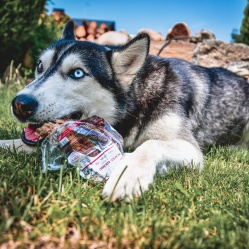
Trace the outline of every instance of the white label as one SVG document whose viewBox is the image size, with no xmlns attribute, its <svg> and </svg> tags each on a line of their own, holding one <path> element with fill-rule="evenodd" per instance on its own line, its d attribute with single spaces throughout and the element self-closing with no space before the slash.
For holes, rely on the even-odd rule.
<svg viewBox="0 0 249 249">
<path fill-rule="evenodd" d="M 68 158 L 68 163 L 74 166 L 79 166 L 81 170 L 80 174 L 83 178 L 87 179 L 92 177 L 101 182 L 104 178 L 108 179 L 110 175 L 120 159 L 122 158 L 122 154 L 118 148 L 114 143 L 111 143 L 106 146 L 106 148 L 97 155 L 95 157 L 91 157 L 75 151 L 70 154 Z"/>
</svg>

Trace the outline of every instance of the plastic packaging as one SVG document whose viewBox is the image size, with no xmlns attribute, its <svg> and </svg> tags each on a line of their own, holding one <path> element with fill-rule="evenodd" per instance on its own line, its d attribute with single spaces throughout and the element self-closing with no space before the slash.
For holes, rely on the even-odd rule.
<svg viewBox="0 0 249 249">
<path fill-rule="evenodd" d="M 51 133 L 46 137 L 41 146 L 42 152 L 43 173 L 49 170 L 57 170 L 62 167 L 66 168 L 68 164 L 79 168 L 81 176 L 85 179 L 93 178 L 98 181 L 101 181 L 108 178 L 120 159 L 122 158 L 123 150 L 123 140 L 120 134 L 114 129 L 103 119 L 97 116 L 94 116 L 85 120 L 75 121 L 67 121 L 61 124 L 55 126 Z"/>
</svg>

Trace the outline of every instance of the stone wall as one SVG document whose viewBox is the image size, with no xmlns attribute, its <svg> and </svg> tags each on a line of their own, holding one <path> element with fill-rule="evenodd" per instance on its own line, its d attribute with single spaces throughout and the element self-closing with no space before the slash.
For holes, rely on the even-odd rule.
<svg viewBox="0 0 249 249">
<path fill-rule="evenodd" d="M 222 41 L 214 40 L 206 40 L 202 41 L 204 42 L 198 43 L 195 49 L 193 57 L 193 62 L 196 64 L 208 67 L 218 67 L 220 66 L 232 71 L 248 79 L 249 79 L 249 46 L 243 44 L 231 43 L 227 43 Z"/>
<path fill-rule="evenodd" d="M 176 58 L 181 58 L 191 62 L 195 64 L 207 67 L 223 67 L 236 73 L 249 80 L 249 46 L 244 44 L 228 43 L 223 41 L 217 40 L 204 40 L 201 42 L 194 43 L 190 41 L 172 41 L 169 45 L 164 48 L 160 54 L 161 57 Z M 150 54 L 157 55 L 159 50 L 166 42 L 151 42 Z"/>
</svg>

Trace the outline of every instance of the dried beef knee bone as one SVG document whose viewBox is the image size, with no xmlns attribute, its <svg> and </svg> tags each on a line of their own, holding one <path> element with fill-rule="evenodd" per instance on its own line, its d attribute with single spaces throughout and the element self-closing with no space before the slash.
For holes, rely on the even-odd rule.
<svg viewBox="0 0 249 249">
<path fill-rule="evenodd" d="M 51 133 L 54 129 L 55 127 L 64 123 L 66 121 L 60 120 L 56 120 L 53 124 L 52 122 L 44 123 L 41 127 L 36 129 L 36 133 L 42 138 L 47 136 L 47 135 L 51 134 Z"/>
</svg>

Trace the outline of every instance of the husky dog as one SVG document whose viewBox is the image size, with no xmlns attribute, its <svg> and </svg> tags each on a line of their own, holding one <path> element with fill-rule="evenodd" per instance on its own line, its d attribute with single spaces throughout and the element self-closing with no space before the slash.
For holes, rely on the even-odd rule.
<svg viewBox="0 0 249 249">
<path fill-rule="evenodd" d="M 156 172 L 165 172 L 171 167 L 187 167 L 203 169 L 203 159 L 202 148 L 211 145 L 236 145 L 242 147 L 247 147 L 249 143 L 249 86 L 246 80 L 227 70 L 220 68 L 206 68 L 195 65 L 180 59 L 168 58 L 161 58 L 148 55 L 150 40 L 147 34 L 140 34 L 124 46 L 119 48 L 98 45 L 92 42 L 76 41 L 74 37 L 74 27 L 73 22 L 69 22 L 65 27 L 62 35 L 62 39 L 54 43 L 42 52 L 36 68 L 36 79 L 17 94 L 12 103 L 12 114 L 21 122 L 27 122 L 41 125 L 45 122 L 65 117 L 73 119 L 82 119 L 95 115 L 102 117 L 110 123 L 124 138 L 125 146 L 133 149 L 133 153 L 126 153 L 110 177 L 103 189 L 103 195 L 113 201 L 117 199 L 130 199 L 134 196 L 138 196 L 152 183 Z"/>
</svg>

